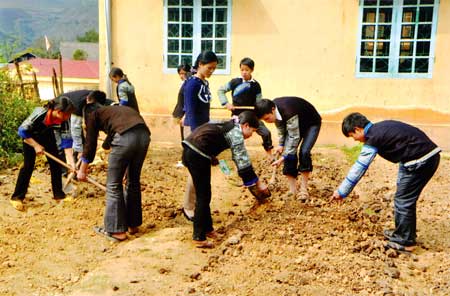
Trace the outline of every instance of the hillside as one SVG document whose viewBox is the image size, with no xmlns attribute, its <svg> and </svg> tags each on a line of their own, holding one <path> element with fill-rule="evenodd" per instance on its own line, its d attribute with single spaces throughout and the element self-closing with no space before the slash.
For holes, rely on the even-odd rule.
<svg viewBox="0 0 450 296">
<path fill-rule="evenodd" d="M 46 35 L 49 37 L 50 41 L 60 40 L 69 41 L 75 40 L 77 35 L 81 35 L 85 32 L 93 28 L 97 30 L 98 26 L 98 7 L 97 0 L 84 0 L 80 1 L 66 0 L 41 0 L 37 1 L 29 0 L 2 0 L 0 3 L 0 44 L 6 41 L 17 39 L 21 40 L 21 48 L 29 47 L 33 41 Z"/>
</svg>

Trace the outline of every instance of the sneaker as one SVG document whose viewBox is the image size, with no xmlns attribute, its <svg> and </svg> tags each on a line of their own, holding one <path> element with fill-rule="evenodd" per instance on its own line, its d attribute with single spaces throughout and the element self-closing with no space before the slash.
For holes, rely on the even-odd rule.
<svg viewBox="0 0 450 296">
<path fill-rule="evenodd" d="M 16 200 L 10 199 L 10 203 L 16 210 L 20 211 L 24 211 L 25 209 L 25 207 L 22 200 Z"/>
</svg>

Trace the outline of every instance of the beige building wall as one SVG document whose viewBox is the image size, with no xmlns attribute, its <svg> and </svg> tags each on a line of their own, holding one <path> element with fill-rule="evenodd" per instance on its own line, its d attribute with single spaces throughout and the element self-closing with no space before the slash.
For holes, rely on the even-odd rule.
<svg viewBox="0 0 450 296">
<path fill-rule="evenodd" d="M 355 68 L 359 22 L 359 0 L 302 0 L 296 1 L 248 0 L 242 1 L 234 0 L 232 4 L 231 75 L 214 75 L 210 80 L 211 90 L 215 94 L 219 86 L 239 74 L 238 67 L 239 60 L 246 55 L 252 57 L 256 63 L 254 76 L 261 83 L 264 96 L 270 98 L 287 95 L 301 96 L 309 100 L 321 111 L 325 111 L 355 105 L 383 107 L 427 107 L 450 113 L 450 85 L 448 81 L 448 72 L 450 68 L 450 59 L 447 54 L 450 47 L 450 1 L 440 1 L 435 54 L 436 58 L 432 79 L 415 79 L 355 78 Z M 162 0 L 134 0 L 132 5 L 126 1 L 111 0 L 112 6 L 112 64 L 122 68 L 136 88 L 138 98 L 144 111 L 154 113 L 169 113 L 175 104 L 179 83 L 177 75 L 163 73 L 163 43 L 164 9 Z M 104 70 L 105 56 L 104 0 L 99 2 L 100 20 L 100 85 L 104 86 L 106 75 Z"/>
</svg>

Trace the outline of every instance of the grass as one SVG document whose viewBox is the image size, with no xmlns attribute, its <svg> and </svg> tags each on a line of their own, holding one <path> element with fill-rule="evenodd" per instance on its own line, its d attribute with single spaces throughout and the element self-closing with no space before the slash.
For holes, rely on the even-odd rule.
<svg viewBox="0 0 450 296">
<path fill-rule="evenodd" d="M 356 161 L 362 148 L 363 144 L 362 143 L 351 147 L 344 146 L 340 148 L 344 153 L 346 155 L 347 161 L 351 162 L 352 163 Z"/>
</svg>

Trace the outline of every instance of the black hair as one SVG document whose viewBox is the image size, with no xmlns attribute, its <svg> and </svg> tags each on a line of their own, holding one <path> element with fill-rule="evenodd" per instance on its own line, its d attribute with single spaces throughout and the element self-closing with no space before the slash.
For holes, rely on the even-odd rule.
<svg viewBox="0 0 450 296">
<path fill-rule="evenodd" d="M 125 80 L 129 83 L 131 84 L 131 83 L 128 79 L 127 75 L 125 74 L 124 73 L 121 68 L 116 67 L 112 67 L 109 74 L 110 77 L 118 77 Z"/>
<path fill-rule="evenodd" d="M 187 73 L 189 73 L 191 68 L 192 67 L 188 64 L 182 64 L 178 65 L 177 70 L 178 75 L 182 69 L 183 70 Z"/>
<path fill-rule="evenodd" d="M 69 113 L 73 113 L 76 109 L 76 108 L 72 101 L 68 97 L 64 96 L 61 96 L 54 99 L 50 100 L 49 100 L 45 106 L 47 109 L 58 110 L 62 112 Z"/>
<path fill-rule="evenodd" d="M 243 58 L 240 62 L 239 66 L 244 65 L 248 66 L 251 70 L 254 70 L 255 63 L 254 62 L 251 58 L 247 57 Z"/>
<path fill-rule="evenodd" d="M 239 114 L 239 123 L 242 124 L 248 123 L 250 127 L 254 128 L 258 128 L 259 126 L 259 121 L 254 112 L 250 111 L 245 111 Z"/>
<path fill-rule="evenodd" d="M 200 63 L 203 64 L 207 64 L 213 62 L 217 62 L 218 64 L 218 59 L 215 53 L 211 51 L 202 51 L 198 56 L 193 67 L 196 71 L 198 68 Z"/>
<path fill-rule="evenodd" d="M 272 101 L 268 99 L 262 99 L 256 103 L 255 109 L 256 115 L 258 118 L 262 118 L 265 114 L 269 114 L 272 113 L 272 109 L 275 108 L 275 103 Z"/>
<path fill-rule="evenodd" d="M 349 137 L 349 132 L 354 132 L 356 127 L 363 128 L 370 122 L 365 116 L 360 113 L 356 112 L 355 112 L 348 115 L 343 119 L 342 126 L 342 133 L 347 137 Z"/>
<path fill-rule="evenodd" d="M 91 91 L 88 95 L 89 98 L 94 100 L 94 101 L 99 103 L 103 105 L 105 105 L 106 97 L 106 93 L 102 91 L 98 90 Z"/>
</svg>

